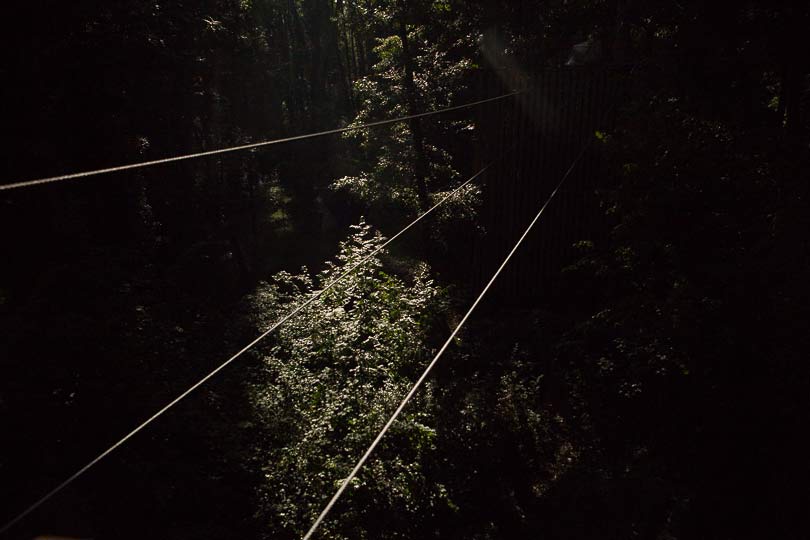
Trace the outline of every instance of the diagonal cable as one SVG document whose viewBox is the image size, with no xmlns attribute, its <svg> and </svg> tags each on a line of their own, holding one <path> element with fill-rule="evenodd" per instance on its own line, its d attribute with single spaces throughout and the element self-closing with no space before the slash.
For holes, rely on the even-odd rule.
<svg viewBox="0 0 810 540">
<path fill-rule="evenodd" d="M 11 190 L 59 182 L 148 167 L 187 160 L 263 147 L 363 129 L 396 123 L 405 121 L 468 108 L 504 99 L 521 93 L 524 91 L 516 91 L 495 97 L 451 107 L 396 118 L 377 121 L 364 124 L 305 134 L 284 138 L 207 151 L 118 166 L 55 176 L 3 184 L 0 184 L 0 191 Z"/>
<path fill-rule="evenodd" d="M 302 540 L 310 540 L 349 484 L 356 476 L 391 426 L 432 370 L 444 352 L 461 329 L 530 232 L 545 210 L 578 164 L 595 138 L 590 135 L 550 195 L 486 285 L 441 348 L 437 353 L 374 440 L 349 474 L 342 482 L 338 490 L 326 505 L 310 528 L 304 536 Z M 604 110 L 597 125 L 601 124 L 618 105 L 615 101 L 608 108 Z M 634 65 L 630 73 L 630 79 L 635 74 L 638 65 Z"/>
<path fill-rule="evenodd" d="M 587 150 L 591 138 L 583 147 L 539 211 L 478 296 L 459 323 L 416 382 L 350 473 L 342 482 L 338 490 L 324 508 L 303 538 L 303 540 L 309 540 L 317 530 L 350 483 L 355 477 L 394 422 L 421 385 L 486 294 L 530 232 L 556 194 Z"/>
<path fill-rule="evenodd" d="M 290 311 L 260 335 L 181 394 L 81 468 L 65 480 L 0 528 L 0 534 L 4 533 L 14 525 L 76 480 L 95 465 L 186 397 L 234 361 L 319 298 L 338 283 L 372 258 L 410 229 L 480 176 L 506 155 L 508 151 L 484 167 L 464 182 L 452 190 L 431 207 L 365 257 L 340 274 L 322 289 L 313 293 L 307 300 Z"/>
</svg>

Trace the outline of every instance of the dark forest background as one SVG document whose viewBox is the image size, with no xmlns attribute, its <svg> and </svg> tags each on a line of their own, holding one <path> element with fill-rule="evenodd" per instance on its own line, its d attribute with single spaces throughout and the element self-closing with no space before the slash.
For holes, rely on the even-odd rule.
<svg viewBox="0 0 810 540">
<path fill-rule="evenodd" d="M 570 234 L 553 276 L 522 263 L 521 280 L 537 279 L 536 295 L 494 294 L 481 308 L 320 531 L 322 538 L 651 538 L 806 538 L 810 325 L 810 138 L 810 62 L 804 36 L 810 20 L 807 3 L 789 0 L 733 2 L 605 0 L 351 0 L 31 1 L 5 4 L 0 76 L 3 132 L 1 183 L 202 151 L 416 113 L 487 98 L 548 73 L 608 73 L 615 87 L 609 125 L 593 123 L 588 134 L 601 166 L 587 169 L 588 224 Z M 303 298 L 374 248 L 493 157 L 514 149 L 525 155 L 540 151 L 490 105 L 445 115 L 250 151 L 0 193 L 0 522 L 12 517 L 237 350 Z M 477 293 L 474 247 L 502 245 L 487 256 L 498 261 L 515 238 L 501 245 L 491 184 L 466 189 L 425 225 L 375 259 L 7 534 L 26 539 L 45 533 L 88 538 L 300 538 Z"/>
</svg>

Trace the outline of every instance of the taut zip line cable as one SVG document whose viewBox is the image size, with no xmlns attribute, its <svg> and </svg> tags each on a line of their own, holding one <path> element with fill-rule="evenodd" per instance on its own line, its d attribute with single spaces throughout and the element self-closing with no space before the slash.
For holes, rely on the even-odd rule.
<svg viewBox="0 0 810 540">
<path fill-rule="evenodd" d="M 466 313 L 405 397 L 350 473 L 342 482 L 338 490 L 324 508 L 303 538 L 303 540 L 309 540 L 317 530 L 334 505 L 357 474 L 401 412 L 429 374 L 445 351 L 476 308 L 525 239 L 582 157 L 590 144 L 586 143 L 574 160 L 539 211 L 518 240 Z"/>
<path fill-rule="evenodd" d="M 302 540 L 310 540 L 349 484 L 355 477 L 394 422 L 432 370 L 440 358 L 486 294 L 546 209 L 575 168 L 594 139 L 591 135 L 583 146 L 550 195 L 486 285 L 419 378 L 415 383 L 350 473 L 342 482 L 336 493 L 332 497 L 304 536 Z M 616 105 L 615 101 L 611 106 L 606 109 L 601 116 L 599 124 L 606 118 Z M 630 72 L 631 77 L 635 72 L 637 65 Z"/>
<path fill-rule="evenodd" d="M 469 184 L 484 173 L 509 152 L 507 151 L 484 167 L 441 199 L 431 207 L 365 257 L 343 272 L 322 289 L 314 293 L 304 302 L 293 309 L 256 338 L 181 394 L 81 468 L 65 480 L 0 528 L 0 534 L 2 534 L 76 480 L 91 468 L 198 388 L 274 331 L 316 300 L 406 232 Z"/>
<path fill-rule="evenodd" d="M 5 184 L 0 184 L 0 191 L 5 191 L 101 175 L 181 161 L 263 147 L 341 133 L 396 123 L 410 120 L 464 109 L 500 100 L 523 93 L 524 89 L 498 96 L 456 106 L 390 119 L 377 121 L 355 126 L 350 126 L 284 138 L 207 151 L 124 165 L 62 175 Z"/>
</svg>

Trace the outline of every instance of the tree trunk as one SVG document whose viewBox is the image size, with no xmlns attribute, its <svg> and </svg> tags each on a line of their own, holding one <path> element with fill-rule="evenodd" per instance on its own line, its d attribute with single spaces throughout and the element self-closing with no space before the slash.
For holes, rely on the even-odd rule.
<svg viewBox="0 0 810 540">
<path fill-rule="evenodd" d="M 429 205 L 427 183 L 427 162 L 424 144 L 424 137 L 421 126 L 420 119 L 414 118 L 409 121 L 409 126 L 412 136 L 415 156 L 414 171 L 414 180 L 422 210 L 427 209 Z M 405 88 L 405 98 L 409 115 L 418 114 L 417 93 L 414 81 L 413 63 L 408 36 L 407 25 L 407 11 L 403 0 L 398 0 L 397 4 L 400 9 L 400 29 L 399 34 L 402 45 L 405 76 L 404 84 Z"/>
</svg>

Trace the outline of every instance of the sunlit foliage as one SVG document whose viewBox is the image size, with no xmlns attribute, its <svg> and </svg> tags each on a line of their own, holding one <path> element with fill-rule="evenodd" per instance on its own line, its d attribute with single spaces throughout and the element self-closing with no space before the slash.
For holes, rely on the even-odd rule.
<svg viewBox="0 0 810 540">
<path fill-rule="evenodd" d="M 421 264 L 409 276 L 399 277 L 384 272 L 381 260 L 376 256 L 308 307 L 300 316 L 281 327 L 264 353 L 258 382 L 250 389 L 263 441 L 259 450 L 263 460 L 259 515 L 268 523 L 267 536 L 302 534 L 399 403 L 428 359 L 431 328 L 436 324 L 442 295 Z M 358 475 L 340 508 L 326 523 L 323 538 L 404 538 L 416 532 L 437 505 L 448 505 L 443 487 L 427 477 L 426 468 L 435 452 L 431 391 L 428 386 L 402 415 L 367 467 Z M 279 273 L 256 290 L 249 300 L 258 327 L 265 326 L 327 284 L 376 249 L 384 239 L 362 222 L 342 244 L 339 255 L 319 275 Z"/>
</svg>

